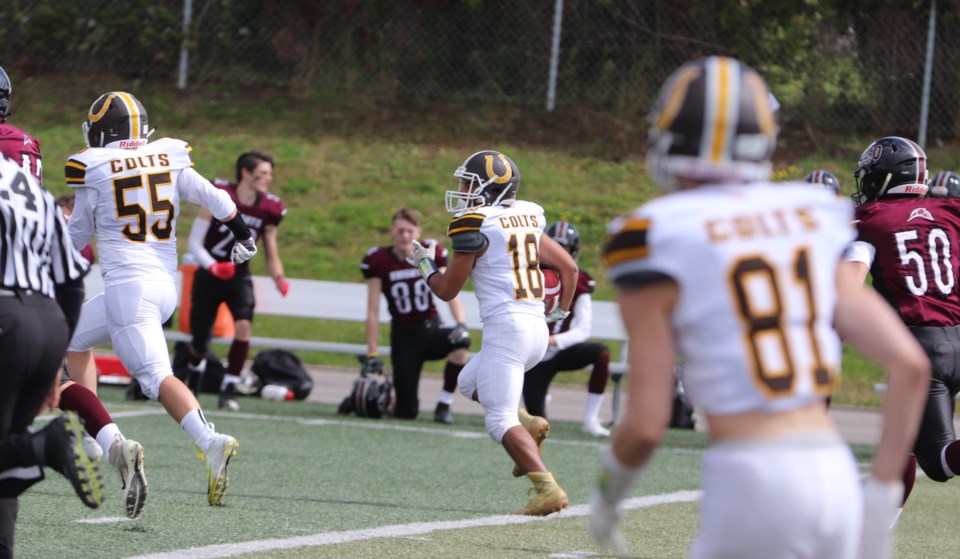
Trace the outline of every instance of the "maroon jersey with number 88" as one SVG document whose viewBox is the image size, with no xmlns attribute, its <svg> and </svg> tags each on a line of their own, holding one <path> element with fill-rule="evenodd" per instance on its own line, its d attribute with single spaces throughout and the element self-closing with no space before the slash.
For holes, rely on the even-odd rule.
<svg viewBox="0 0 960 559">
<path fill-rule="evenodd" d="M 389 312 L 393 322 L 402 323 L 421 322 L 438 315 L 431 291 L 421 276 L 418 268 L 397 257 L 390 247 L 372 247 L 362 260 L 360 267 L 365 279 L 376 277 L 381 279 L 381 290 L 387 300 Z M 447 250 L 441 245 L 437 244 L 435 263 L 441 268 L 447 266 Z"/>
<path fill-rule="evenodd" d="M 871 270 L 873 286 L 897 311 L 908 326 L 951 326 L 960 324 L 960 294 L 958 294 L 960 246 L 960 199 L 911 198 L 880 200 L 856 207 L 858 240 L 872 245 L 876 250 Z"/>
<path fill-rule="evenodd" d="M 215 179 L 212 184 L 228 193 L 237 206 L 237 210 L 241 215 L 244 222 L 250 230 L 256 243 L 262 237 L 265 227 L 271 225 L 276 226 L 280 224 L 287 211 L 281 199 L 273 194 L 259 195 L 253 205 L 244 205 L 240 203 L 237 197 L 235 185 L 224 179 Z M 214 259 L 220 262 L 230 262 L 234 238 L 231 232 L 222 222 L 213 218 L 204 240 L 204 247 Z M 236 265 L 236 275 L 249 275 L 249 261 Z"/>
</svg>

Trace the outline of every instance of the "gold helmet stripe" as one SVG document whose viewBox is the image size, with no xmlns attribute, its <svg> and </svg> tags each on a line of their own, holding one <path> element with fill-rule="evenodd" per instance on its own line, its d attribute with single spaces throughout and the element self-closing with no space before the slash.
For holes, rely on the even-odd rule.
<svg viewBox="0 0 960 559">
<path fill-rule="evenodd" d="M 730 128 L 736 121 L 735 115 L 731 115 L 736 109 L 731 106 L 739 97 L 734 90 L 739 86 L 738 69 L 734 60 L 727 57 L 714 57 L 708 61 L 708 78 L 716 82 L 709 84 L 707 92 L 707 110 L 714 113 L 715 118 L 706 120 L 715 126 L 709 136 L 710 140 L 709 160 L 713 162 L 718 162 L 722 161 L 727 150 L 727 143 L 732 132 Z"/>
<path fill-rule="evenodd" d="M 140 132 L 140 117 L 139 108 L 137 103 L 133 96 L 125 92 L 116 92 L 116 94 L 123 102 L 126 106 L 130 116 L 129 120 L 130 132 L 129 139 L 138 139 L 141 137 Z"/>
</svg>

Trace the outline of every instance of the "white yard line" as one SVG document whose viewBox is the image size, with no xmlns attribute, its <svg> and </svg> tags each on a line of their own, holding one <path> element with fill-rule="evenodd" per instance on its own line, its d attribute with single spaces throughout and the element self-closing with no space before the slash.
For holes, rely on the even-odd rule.
<svg viewBox="0 0 960 559">
<path fill-rule="evenodd" d="M 443 530 L 464 529 L 483 527 L 514 525 L 584 516 L 590 511 L 588 505 L 577 505 L 547 518 L 510 515 L 503 515 L 452 521 L 423 522 L 338 532 L 332 532 L 289 538 L 277 538 L 235 543 L 195 547 L 135 556 L 127 559 L 180 559 L 185 556 L 194 559 L 209 559 L 240 556 L 244 554 L 302 547 L 315 547 L 385 538 L 408 537 L 421 535 Z M 701 498 L 701 491 L 681 491 L 673 493 L 633 498 L 624 501 L 624 509 L 637 509 L 675 503 L 695 502 Z"/>
</svg>

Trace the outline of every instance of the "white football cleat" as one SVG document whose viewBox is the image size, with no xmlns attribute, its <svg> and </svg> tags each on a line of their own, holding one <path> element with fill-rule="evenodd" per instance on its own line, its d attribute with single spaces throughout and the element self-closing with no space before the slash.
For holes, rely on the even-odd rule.
<svg viewBox="0 0 960 559">
<path fill-rule="evenodd" d="M 227 470 L 230 459 L 237 454 L 239 445 L 234 437 L 223 434 L 214 434 L 205 452 L 198 447 L 197 456 L 206 462 L 208 477 L 208 502 L 211 506 L 222 505 L 222 500 L 225 494 L 229 481 Z"/>
<path fill-rule="evenodd" d="M 600 420 L 594 420 L 583 424 L 581 428 L 581 433 L 596 437 L 610 437 L 610 431 L 601 425 Z"/>
<path fill-rule="evenodd" d="M 117 436 L 110 448 L 109 455 L 109 461 L 119 476 L 122 488 L 126 515 L 130 518 L 137 518 L 144 508 L 147 496 L 147 483 L 143 470 L 144 459 L 142 446 L 136 441 Z"/>
</svg>

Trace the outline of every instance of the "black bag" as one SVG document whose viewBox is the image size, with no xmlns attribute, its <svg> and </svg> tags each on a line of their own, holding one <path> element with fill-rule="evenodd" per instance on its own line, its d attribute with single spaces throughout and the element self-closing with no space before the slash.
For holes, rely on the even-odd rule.
<svg viewBox="0 0 960 559">
<path fill-rule="evenodd" d="M 261 391 L 263 386 L 271 384 L 282 385 L 293 391 L 295 400 L 303 400 L 307 398 L 313 387 L 313 381 L 297 356 L 289 351 L 281 349 L 263 350 L 254 359 L 251 370 L 259 379 L 257 394 Z"/>
</svg>

